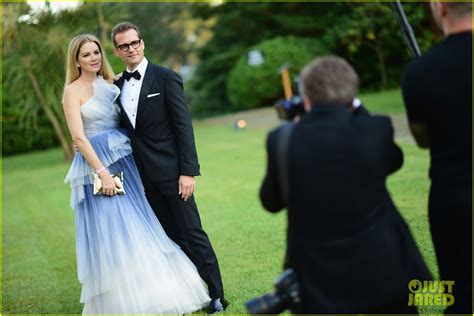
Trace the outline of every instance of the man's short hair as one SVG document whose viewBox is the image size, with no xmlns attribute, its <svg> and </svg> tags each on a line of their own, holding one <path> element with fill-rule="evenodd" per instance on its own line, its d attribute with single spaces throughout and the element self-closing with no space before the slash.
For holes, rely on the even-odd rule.
<svg viewBox="0 0 474 316">
<path fill-rule="evenodd" d="M 115 39 L 116 35 L 120 33 L 123 33 L 131 29 L 135 30 L 136 31 L 139 38 L 140 40 L 141 38 L 139 27 L 134 24 L 130 22 L 120 22 L 122 23 L 118 23 L 112 30 L 111 37 L 112 43 L 113 41 L 114 46 L 118 44 L 116 43 Z"/>
<path fill-rule="evenodd" d="M 468 15 L 472 15 L 472 2 L 470 1 L 468 2 L 445 2 L 446 8 L 447 6 L 448 11 L 458 18 L 462 18 Z"/>
<path fill-rule="evenodd" d="M 357 74 L 350 64 L 342 58 L 334 56 L 327 56 L 314 59 L 311 63 L 305 66 L 301 73 L 302 94 L 308 97 L 312 103 L 335 104 L 351 105 L 358 92 L 359 79 Z"/>
</svg>

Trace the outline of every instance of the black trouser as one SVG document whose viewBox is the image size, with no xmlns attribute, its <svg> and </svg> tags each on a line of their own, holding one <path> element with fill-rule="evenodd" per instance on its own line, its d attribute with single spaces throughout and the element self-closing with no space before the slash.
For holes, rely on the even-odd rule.
<svg viewBox="0 0 474 316">
<path fill-rule="evenodd" d="M 185 202 L 178 194 L 178 179 L 169 181 L 155 182 L 144 181 L 145 191 L 146 196 L 155 213 L 168 236 L 181 247 L 183 251 L 195 265 L 202 279 L 208 284 L 210 298 L 223 298 L 223 287 L 217 259 L 208 237 L 202 227 L 197 207 L 193 196 Z"/>
<path fill-rule="evenodd" d="M 440 280 L 454 280 L 453 294 L 454 296 L 454 304 L 446 309 L 445 313 L 454 314 L 472 314 L 472 221 L 472 187 L 470 183 L 462 185 L 447 184 L 433 182 L 430 190 L 429 205 L 429 213 L 430 225 L 433 242 L 435 248 L 440 274 Z"/>
</svg>

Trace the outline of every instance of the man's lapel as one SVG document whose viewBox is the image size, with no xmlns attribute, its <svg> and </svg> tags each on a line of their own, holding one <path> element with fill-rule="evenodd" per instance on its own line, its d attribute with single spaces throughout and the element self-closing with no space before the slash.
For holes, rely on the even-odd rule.
<svg viewBox="0 0 474 316">
<path fill-rule="evenodd" d="M 123 76 L 123 72 L 122 75 L 118 80 L 114 81 L 114 83 L 121 91 L 125 80 Z"/>
<path fill-rule="evenodd" d="M 149 94 L 153 83 L 155 74 L 154 73 L 151 63 L 149 62 L 146 70 L 144 76 L 140 93 L 137 111 L 137 122 L 141 112 L 143 111 L 144 107 L 144 103 L 148 94 Z"/>
</svg>

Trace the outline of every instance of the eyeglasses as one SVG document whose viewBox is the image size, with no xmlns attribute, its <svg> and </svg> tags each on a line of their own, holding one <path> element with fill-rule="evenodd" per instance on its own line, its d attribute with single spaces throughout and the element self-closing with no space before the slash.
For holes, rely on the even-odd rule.
<svg viewBox="0 0 474 316">
<path fill-rule="evenodd" d="M 138 49 L 140 47 L 141 43 L 141 39 L 137 40 L 136 40 L 129 43 L 126 43 L 114 46 L 117 48 L 121 51 L 123 52 L 127 52 L 128 51 L 130 46 L 134 49 Z"/>
</svg>

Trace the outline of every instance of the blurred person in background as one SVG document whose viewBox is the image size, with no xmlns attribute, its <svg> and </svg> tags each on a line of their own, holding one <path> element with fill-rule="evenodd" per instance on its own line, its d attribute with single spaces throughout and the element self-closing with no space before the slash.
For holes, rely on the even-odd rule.
<svg viewBox="0 0 474 316">
<path fill-rule="evenodd" d="M 453 294 L 455 299 L 454 305 L 448 307 L 445 313 L 455 313 L 472 314 L 472 2 L 433 2 L 430 6 L 435 21 L 446 37 L 443 41 L 420 58 L 414 60 L 408 65 L 402 83 L 403 96 L 407 112 L 410 130 L 420 148 L 429 148 L 431 159 L 430 171 L 431 185 L 428 204 L 430 227 L 437 258 L 441 280 L 454 280 Z"/>
</svg>

